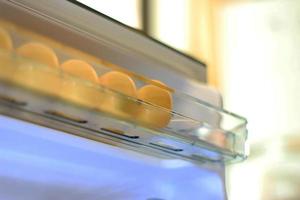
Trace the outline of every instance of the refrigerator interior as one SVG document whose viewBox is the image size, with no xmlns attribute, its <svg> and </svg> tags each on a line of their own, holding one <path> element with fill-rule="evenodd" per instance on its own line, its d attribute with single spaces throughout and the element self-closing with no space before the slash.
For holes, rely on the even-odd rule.
<svg viewBox="0 0 300 200">
<path fill-rule="evenodd" d="M 35 199 L 155 199 L 208 199 L 224 199 L 224 193 L 222 171 L 222 166 L 203 166 L 179 159 L 167 159 L 142 154 L 107 144 L 97 142 L 19 120 L 0 115 L 1 146 L 0 151 L 0 198 L 8 200 Z"/>
</svg>

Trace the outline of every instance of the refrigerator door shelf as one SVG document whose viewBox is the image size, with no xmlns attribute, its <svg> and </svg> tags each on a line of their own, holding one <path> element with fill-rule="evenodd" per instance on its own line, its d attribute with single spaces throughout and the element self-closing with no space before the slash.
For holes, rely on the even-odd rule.
<svg viewBox="0 0 300 200">
<path fill-rule="evenodd" d="M 137 123 L 129 122 L 100 111 L 71 103 L 56 97 L 50 96 L 25 88 L 1 81 L 0 84 L 0 113 L 9 116 L 38 124 L 94 140 L 137 151 L 149 154 L 154 154 L 160 157 L 180 158 L 202 163 L 207 161 L 212 162 L 234 162 L 244 159 L 245 155 L 237 152 L 230 148 L 242 142 L 239 137 L 236 137 L 233 133 L 215 130 L 210 127 L 204 126 L 202 122 L 197 123 L 190 127 L 182 126 L 178 125 L 178 120 L 190 119 L 180 115 L 177 117 L 173 115 L 171 121 L 167 127 L 158 129 L 145 127 Z M 203 134 L 202 140 L 199 134 Z M 239 140 L 238 143 L 233 143 Z"/>
</svg>

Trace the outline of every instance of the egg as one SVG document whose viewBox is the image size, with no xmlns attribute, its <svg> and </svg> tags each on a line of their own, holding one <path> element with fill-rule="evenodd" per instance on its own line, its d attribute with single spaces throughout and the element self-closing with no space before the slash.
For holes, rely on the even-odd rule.
<svg viewBox="0 0 300 200">
<path fill-rule="evenodd" d="M 0 49 L 11 50 L 13 49 L 13 46 L 11 38 L 7 31 L 3 29 L 0 26 Z"/>
<path fill-rule="evenodd" d="M 137 96 L 136 91 L 136 87 L 134 82 L 127 74 L 120 72 L 116 71 L 112 71 L 102 75 L 99 79 L 99 83 L 104 86 L 106 86 L 106 87 L 116 91 L 129 96 L 135 97 Z"/>
<path fill-rule="evenodd" d="M 18 54 L 25 57 L 41 63 L 46 65 L 50 67 L 58 67 L 59 65 L 58 59 L 54 51 L 49 47 L 43 44 L 36 42 L 32 42 L 25 44 L 20 47 L 16 50 Z"/>
<path fill-rule="evenodd" d="M 67 73 L 78 77 L 83 79 L 91 81 L 95 83 L 99 82 L 98 81 L 97 73 L 96 72 L 93 67 L 84 61 L 80 60 L 73 59 L 65 62 L 61 65 L 62 70 Z"/>
<path fill-rule="evenodd" d="M 10 53 L 9 51 L 13 49 L 12 41 L 10 36 L 7 31 L 0 27 L 0 69 L 1 67 L 0 74 L 0 78 L 3 80 L 10 81 L 12 78 L 15 72 L 15 66 L 12 59 L 11 58 Z"/>
<path fill-rule="evenodd" d="M 61 86 L 61 79 L 58 67 L 59 67 L 58 59 L 54 51 L 49 47 L 41 43 L 35 42 L 31 42 L 23 45 L 16 49 L 16 53 L 20 56 L 19 62 L 21 62 L 18 67 L 15 75 L 14 80 L 18 83 L 26 87 L 37 90 L 41 92 L 53 95 L 57 95 Z"/>
<path fill-rule="evenodd" d="M 128 120 L 132 120 L 131 116 L 132 116 L 137 112 L 138 106 L 136 101 L 137 95 L 136 87 L 134 82 L 130 76 L 124 73 L 117 71 L 112 71 L 106 73 L 99 78 L 99 83 L 106 88 L 111 89 L 106 91 L 105 99 L 100 109 L 111 114 L 117 115 L 117 116 L 128 119 Z M 134 98 L 127 98 L 132 97 Z"/>
<path fill-rule="evenodd" d="M 172 108 L 172 97 L 171 93 L 167 90 L 158 86 L 154 85 L 146 85 L 144 86 L 138 90 L 137 95 L 138 93 L 138 99 L 153 105 L 141 104 L 142 110 L 141 108 L 137 119 L 139 120 L 143 123 L 152 127 L 158 128 L 162 128 L 168 125 L 169 122 L 171 118 L 171 114 L 170 112 Z M 164 85 L 164 84 L 160 82 L 155 80 L 155 82 L 157 82 L 160 84 Z"/>
<path fill-rule="evenodd" d="M 65 62 L 61 64 L 61 68 L 65 74 L 62 89 L 61 97 L 63 98 L 85 106 L 93 108 L 97 108 L 102 99 L 101 95 L 101 91 L 97 88 L 98 82 L 98 77 L 96 72 L 92 66 L 86 62 L 81 60 L 73 59 Z"/>
</svg>

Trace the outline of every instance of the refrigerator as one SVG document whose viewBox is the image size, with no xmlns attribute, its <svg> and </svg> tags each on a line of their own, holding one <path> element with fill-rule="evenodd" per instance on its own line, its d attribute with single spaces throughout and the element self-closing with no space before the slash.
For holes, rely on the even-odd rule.
<svg viewBox="0 0 300 200">
<path fill-rule="evenodd" d="M 138 31 L 112 19 L 76 1 L 70 0 L 0 0 L 0 199 L 12 200 L 35 199 L 143 199 L 147 200 L 206 199 L 226 199 L 225 169 L 227 165 L 242 161 L 247 158 L 247 119 L 222 108 L 222 96 L 217 91 L 206 84 L 206 64 L 180 52 Z M 147 94 L 151 101 L 142 95 L 142 88 L 153 88 Z M 114 79 L 105 79 L 104 75 L 118 73 Z M 82 64 L 73 64 L 70 70 L 66 67 L 69 60 Z M 134 94 L 125 93 L 133 84 Z M 92 66 L 88 72 L 81 69 L 88 66 Z M 112 86 L 109 81 L 113 81 L 116 85 Z"/>
</svg>

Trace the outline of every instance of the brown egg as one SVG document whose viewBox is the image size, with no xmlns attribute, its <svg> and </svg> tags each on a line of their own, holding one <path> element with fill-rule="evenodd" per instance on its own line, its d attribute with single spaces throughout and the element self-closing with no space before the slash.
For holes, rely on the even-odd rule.
<svg viewBox="0 0 300 200">
<path fill-rule="evenodd" d="M 112 71 L 102 75 L 99 79 L 99 83 L 104 86 L 111 89 L 121 93 L 130 96 L 135 97 L 137 96 L 136 91 L 136 87 L 134 82 L 127 74 L 120 72 L 116 71 Z"/>
<path fill-rule="evenodd" d="M 93 67 L 84 61 L 80 60 L 73 59 L 65 62 L 61 65 L 62 70 L 70 74 L 86 80 L 92 81 L 92 82 L 96 83 L 98 80 L 97 74 Z"/>
<path fill-rule="evenodd" d="M 97 74 L 93 67 L 86 62 L 81 60 L 72 59 L 65 62 L 61 65 L 62 70 L 65 72 L 66 76 L 64 78 L 61 96 L 63 98 L 85 106 L 93 108 L 97 108 L 101 100 L 101 91 L 97 88 L 98 80 Z"/>
<path fill-rule="evenodd" d="M 170 112 L 172 108 L 172 97 L 170 92 L 165 89 L 159 87 L 154 85 L 146 85 L 144 86 L 138 90 L 138 99 L 151 104 L 153 105 L 149 105 L 145 104 L 141 105 L 142 108 L 139 113 L 138 118 L 141 122 L 156 128 L 162 128 L 168 125 L 169 122 L 171 118 L 171 114 Z M 164 84 L 158 81 L 155 82 L 158 82 L 164 85 Z"/>
<path fill-rule="evenodd" d="M 131 120 L 131 116 L 137 112 L 138 106 L 135 100 L 137 96 L 136 87 L 134 81 L 126 74 L 121 72 L 115 71 L 111 71 L 99 77 L 99 83 L 106 88 L 112 89 L 111 91 L 107 90 L 106 92 L 105 99 L 100 109 L 111 114 L 117 115 L 117 116 Z M 127 97 L 134 97 L 131 99 Z"/>
<path fill-rule="evenodd" d="M 1 51 L 0 49 L 0 79 L 6 81 L 13 82 L 13 80 L 17 70 L 16 66 L 18 65 L 16 61 L 12 58 L 11 53 L 7 51 Z"/>
<path fill-rule="evenodd" d="M 11 38 L 7 31 L 3 29 L 0 26 L 0 49 L 11 50 L 13 49 L 13 46 Z"/>
<path fill-rule="evenodd" d="M 11 58 L 10 53 L 9 51 L 13 49 L 12 41 L 10 36 L 7 31 L 0 27 L 0 64 L 1 68 L 0 73 L 0 77 L 2 80 L 11 81 L 15 72 L 15 67 Z"/>
<path fill-rule="evenodd" d="M 18 83 L 30 88 L 37 90 L 41 92 L 53 95 L 58 95 L 59 90 L 61 87 L 61 80 L 58 67 L 59 65 L 58 59 L 54 51 L 49 47 L 43 44 L 35 42 L 27 43 L 16 49 L 17 54 L 21 57 L 18 61 L 20 63 L 15 74 L 14 79 Z"/>
<path fill-rule="evenodd" d="M 58 59 L 55 53 L 52 49 L 45 45 L 40 43 L 35 42 L 32 42 L 25 44 L 20 47 L 16 50 L 18 54 L 25 57 L 44 64 L 50 67 L 58 67 L 59 65 Z"/>
</svg>

